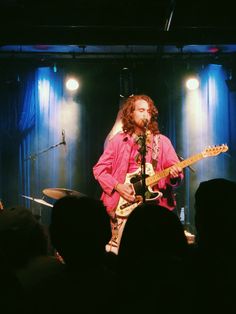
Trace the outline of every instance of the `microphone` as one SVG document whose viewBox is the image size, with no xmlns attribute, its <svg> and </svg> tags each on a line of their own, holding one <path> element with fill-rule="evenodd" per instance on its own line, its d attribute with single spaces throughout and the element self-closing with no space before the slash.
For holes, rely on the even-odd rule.
<svg viewBox="0 0 236 314">
<path fill-rule="evenodd" d="M 148 119 L 143 119 L 143 122 L 144 128 L 147 128 L 149 122 Z"/>
<path fill-rule="evenodd" d="M 65 136 L 65 131 L 63 128 L 62 133 L 62 143 L 60 144 L 66 145 Z"/>
</svg>

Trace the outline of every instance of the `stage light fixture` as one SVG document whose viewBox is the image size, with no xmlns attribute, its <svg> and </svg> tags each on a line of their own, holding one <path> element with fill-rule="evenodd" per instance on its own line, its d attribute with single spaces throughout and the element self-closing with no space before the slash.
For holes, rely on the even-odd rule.
<svg viewBox="0 0 236 314">
<path fill-rule="evenodd" d="M 186 80 L 186 86 L 188 90 L 195 90 L 199 88 L 200 83 L 198 77 L 194 76 L 189 76 Z"/>
<path fill-rule="evenodd" d="M 66 88 L 70 91 L 76 91 L 79 87 L 79 83 L 77 79 L 73 78 L 68 78 L 66 82 Z"/>
<path fill-rule="evenodd" d="M 184 72 L 184 84 L 187 89 L 191 91 L 198 89 L 200 84 L 198 73 L 198 71 L 194 65 L 189 62 L 186 64 L 186 68 Z"/>
<path fill-rule="evenodd" d="M 57 66 L 55 62 L 53 65 L 53 72 L 56 73 L 57 73 Z"/>
</svg>

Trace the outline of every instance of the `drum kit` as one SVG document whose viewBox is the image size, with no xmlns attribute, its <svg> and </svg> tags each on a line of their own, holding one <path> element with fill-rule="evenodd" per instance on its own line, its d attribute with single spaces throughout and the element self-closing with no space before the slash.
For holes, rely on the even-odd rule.
<svg viewBox="0 0 236 314">
<path fill-rule="evenodd" d="M 81 193 L 80 192 L 68 189 L 62 188 L 47 188 L 43 190 L 43 193 L 44 195 L 56 200 L 66 196 L 81 196 L 85 195 Z M 28 196 L 24 195 L 21 196 L 28 199 L 29 199 L 35 202 L 49 207 L 53 207 L 53 204 L 46 202 L 43 198 L 41 199 Z"/>
</svg>

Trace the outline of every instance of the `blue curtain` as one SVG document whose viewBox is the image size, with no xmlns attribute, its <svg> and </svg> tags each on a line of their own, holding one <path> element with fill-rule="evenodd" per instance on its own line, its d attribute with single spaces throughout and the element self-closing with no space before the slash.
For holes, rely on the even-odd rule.
<svg viewBox="0 0 236 314">
<path fill-rule="evenodd" d="M 18 203 L 22 203 L 31 208 L 34 213 L 40 215 L 43 223 L 47 223 L 50 213 L 50 208 L 39 203 L 29 200 L 26 196 L 40 199 L 42 198 L 49 203 L 53 204 L 54 199 L 46 197 L 43 193 L 43 189 L 59 187 L 71 189 L 73 172 L 72 166 L 76 134 L 71 133 L 71 115 L 73 115 L 73 122 L 76 126 L 79 120 L 77 104 L 71 99 L 67 98 L 63 88 L 64 78 L 63 73 L 55 73 L 51 67 L 41 67 L 28 74 L 22 96 L 22 107 L 20 111 L 18 131 L 22 134 L 22 139 L 19 144 L 19 199 Z M 62 139 L 62 131 L 67 137 L 65 146 Z"/>
<path fill-rule="evenodd" d="M 192 165 L 193 171 L 188 168 L 185 171 L 185 208 L 187 223 L 193 226 L 194 222 L 194 194 L 200 182 L 218 177 L 227 178 L 232 180 L 236 180 L 236 174 L 232 171 L 235 163 L 235 136 L 232 130 L 236 122 L 235 110 L 230 101 L 231 93 L 228 89 L 226 82 L 227 74 L 222 65 L 210 64 L 200 74 L 200 89 L 196 91 L 184 92 L 182 112 L 182 121 L 183 125 L 182 130 L 183 153 L 186 158 L 201 152 L 209 147 L 214 149 L 214 145 L 222 147 L 222 144 L 226 144 L 229 148 L 229 150 L 214 157 L 213 156 L 207 157 Z"/>
<path fill-rule="evenodd" d="M 8 64 L 8 71 L 11 65 L 13 74 L 20 73 L 18 81 L 10 84 L 8 80 L 0 83 L 0 104 L 1 108 L 0 123 L 0 196 L 7 207 L 17 204 L 27 205 L 37 214 L 47 216 L 42 218 L 44 223 L 48 222 L 48 215 L 44 213 L 50 212 L 50 207 L 42 206 L 38 203 L 27 198 L 31 197 L 40 199 L 44 197 L 45 201 L 52 204 L 55 200 L 44 195 L 43 190 L 49 188 L 62 188 L 75 190 L 84 194 L 99 198 L 101 194 L 101 189 L 93 177 L 92 168 L 102 152 L 105 138 L 118 110 L 119 92 L 119 74 L 120 66 L 116 64 L 92 63 L 72 63 L 62 62 L 57 67 L 57 72 L 51 67 L 43 67 L 39 65 L 20 63 L 21 69 L 17 68 L 17 62 Z M 64 87 L 65 80 L 72 72 L 81 82 L 81 87 L 77 93 L 71 94 Z M 62 131 L 65 131 L 66 145 L 59 145 L 62 141 Z"/>
</svg>

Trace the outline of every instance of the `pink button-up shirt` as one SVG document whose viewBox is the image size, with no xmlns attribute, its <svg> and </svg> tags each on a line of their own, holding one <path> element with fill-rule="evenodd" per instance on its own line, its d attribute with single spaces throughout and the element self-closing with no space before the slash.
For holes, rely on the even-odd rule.
<svg viewBox="0 0 236 314">
<path fill-rule="evenodd" d="M 115 210 L 118 204 L 120 196 L 118 192 L 113 189 L 119 183 L 124 183 L 128 170 L 131 151 L 134 141 L 133 137 L 122 132 L 115 135 L 108 143 L 103 153 L 96 164 L 93 168 L 93 171 L 95 178 L 99 183 L 103 190 L 101 198 L 108 212 Z M 179 162 L 179 160 L 173 147 L 170 141 L 166 136 L 159 134 L 159 138 L 158 145 L 159 145 L 156 168 L 153 170 L 156 172 L 163 170 Z M 163 197 L 158 199 L 157 201 L 159 205 L 166 207 L 171 210 L 175 207 L 176 203 L 172 192 L 173 188 L 179 185 L 180 181 L 175 185 L 171 184 L 169 177 L 165 177 L 158 181 L 157 188 L 163 193 Z M 152 152 L 153 138 L 155 137 L 151 134 L 150 142 L 147 146 L 146 162 L 152 162 L 153 155 Z M 180 179 L 182 180 L 183 176 L 181 173 Z"/>
</svg>

